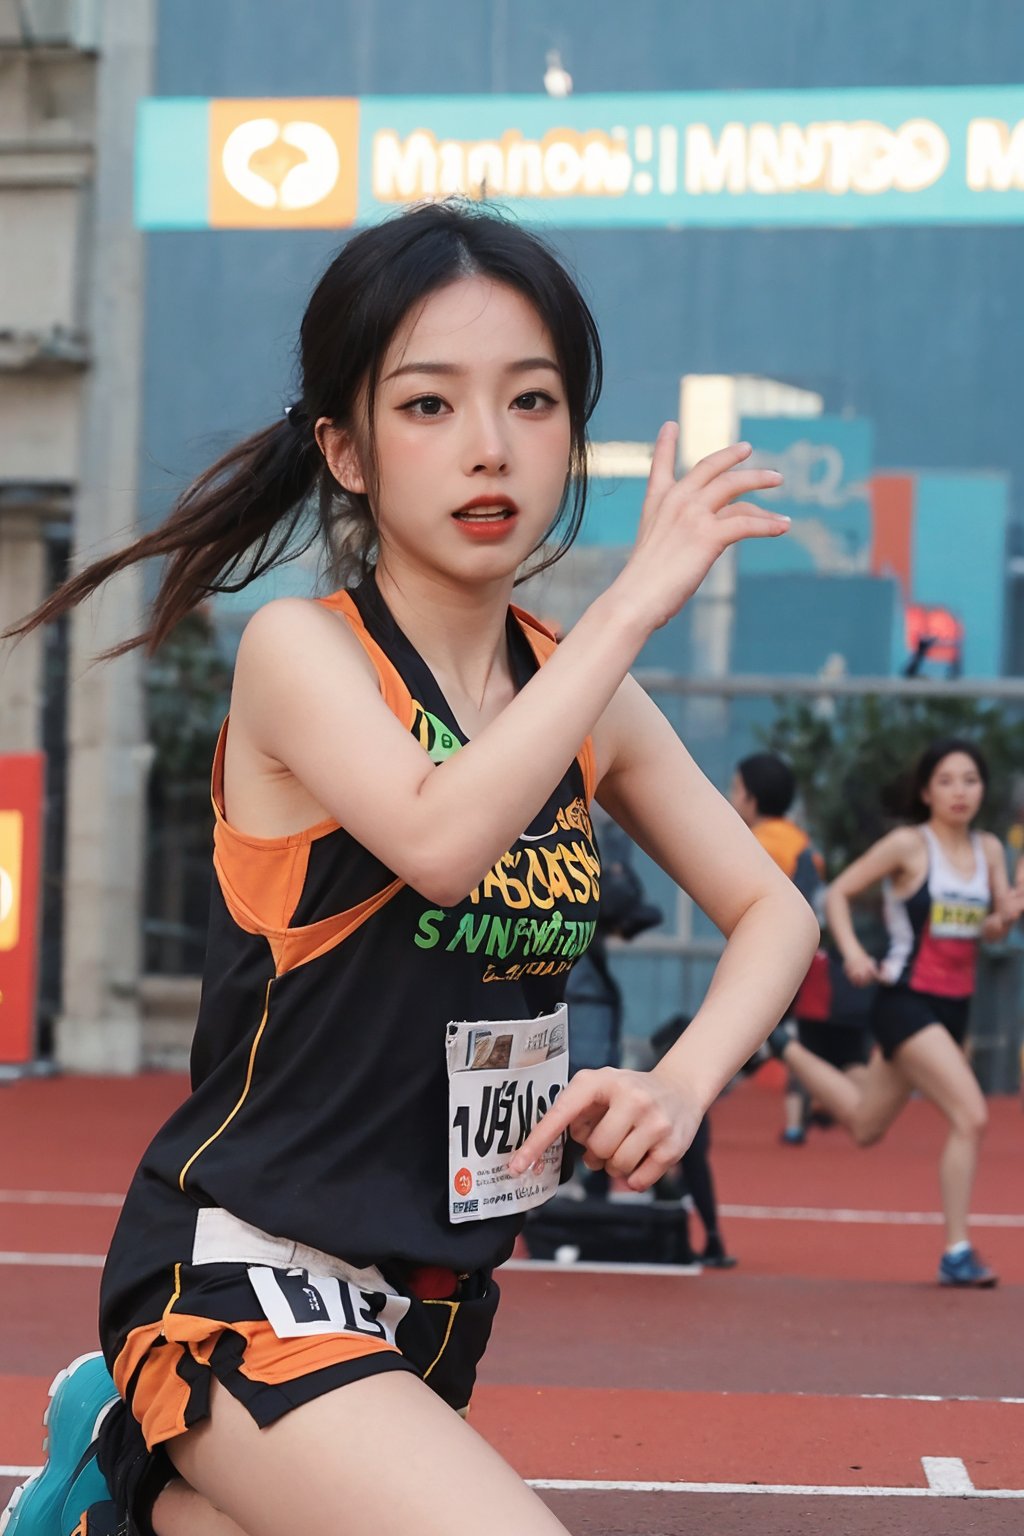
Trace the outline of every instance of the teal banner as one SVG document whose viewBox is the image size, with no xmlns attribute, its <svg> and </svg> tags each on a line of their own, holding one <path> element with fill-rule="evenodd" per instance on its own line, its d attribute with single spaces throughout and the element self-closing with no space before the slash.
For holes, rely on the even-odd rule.
<svg viewBox="0 0 1024 1536">
<path fill-rule="evenodd" d="M 502 202 L 530 221 L 560 227 L 840 226 L 1024 222 L 1024 85 L 981 87 L 584 95 L 575 97 L 501 96 L 225 99 L 151 99 L 142 104 L 137 146 L 137 216 L 141 228 L 276 227 L 336 228 L 373 222 L 400 204 L 456 194 Z"/>
</svg>

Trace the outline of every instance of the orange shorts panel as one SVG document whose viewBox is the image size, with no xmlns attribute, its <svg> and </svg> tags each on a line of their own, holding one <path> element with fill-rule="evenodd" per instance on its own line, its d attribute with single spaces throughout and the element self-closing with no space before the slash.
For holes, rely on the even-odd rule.
<svg viewBox="0 0 1024 1536">
<path fill-rule="evenodd" d="M 398 1349 L 384 1341 L 337 1332 L 297 1338 L 279 1338 L 267 1320 L 246 1319 L 230 1323 L 184 1313 L 168 1312 L 160 1323 L 134 1329 L 114 1365 L 114 1383 L 126 1401 L 131 1380 L 130 1407 L 149 1449 L 186 1431 L 195 1373 L 189 1366 L 210 1369 L 213 1351 L 226 1334 L 237 1335 L 242 1352 L 239 1372 L 253 1382 L 269 1386 L 292 1382 L 326 1368 L 383 1353 L 399 1355 Z"/>
</svg>

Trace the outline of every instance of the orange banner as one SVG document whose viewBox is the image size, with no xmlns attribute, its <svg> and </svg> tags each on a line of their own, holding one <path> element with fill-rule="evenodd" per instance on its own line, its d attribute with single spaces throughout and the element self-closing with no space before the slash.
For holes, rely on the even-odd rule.
<svg viewBox="0 0 1024 1536">
<path fill-rule="evenodd" d="M 44 754 L 0 755 L 0 1064 L 18 1064 L 31 1060 L 35 1051 L 39 912 L 44 769 Z"/>
</svg>

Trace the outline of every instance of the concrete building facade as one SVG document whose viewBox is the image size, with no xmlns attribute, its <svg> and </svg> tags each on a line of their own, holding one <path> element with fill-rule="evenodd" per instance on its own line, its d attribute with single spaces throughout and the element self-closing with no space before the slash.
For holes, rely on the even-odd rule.
<svg viewBox="0 0 1024 1536">
<path fill-rule="evenodd" d="M 142 243 L 132 221 L 132 148 L 137 102 L 151 87 L 154 12 L 148 2 L 102 6 L 54 0 L 1 0 L 0 22 L 0 611 L 8 624 L 38 604 L 62 573 L 67 545 L 81 564 L 128 537 L 136 522 L 141 354 Z M 89 665 L 98 652 L 137 631 L 141 606 L 138 579 L 120 579 L 100 603 L 85 605 L 56 637 L 39 630 L 5 653 L 0 682 L 0 728 L 4 753 L 52 748 L 44 890 L 50 891 L 42 989 L 52 1013 L 42 1021 L 59 1064 L 75 1070 L 135 1071 L 142 1058 L 139 982 L 141 879 L 146 732 L 136 654 L 99 668 Z M 62 652 L 50 670 L 50 740 L 44 740 L 47 655 L 56 642 Z"/>
</svg>

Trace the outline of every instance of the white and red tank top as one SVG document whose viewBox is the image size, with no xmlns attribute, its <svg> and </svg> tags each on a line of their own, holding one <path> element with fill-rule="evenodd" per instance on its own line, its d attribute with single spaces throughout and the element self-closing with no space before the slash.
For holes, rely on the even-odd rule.
<svg viewBox="0 0 1024 1536">
<path fill-rule="evenodd" d="M 882 980 L 889 985 L 903 985 L 914 991 L 955 998 L 969 997 L 974 991 L 978 943 L 982 925 L 992 906 L 988 867 L 979 834 L 970 835 L 975 867 L 969 878 L 956 871 L 930 827 L 921 826 L 928 852 L 928 875 L 916 892 L 904 899 L 894 897 L 889 881 L 883 887 L 885 920 L 889 936 L 889 948 L 881 968 Z"/>
</svg>

